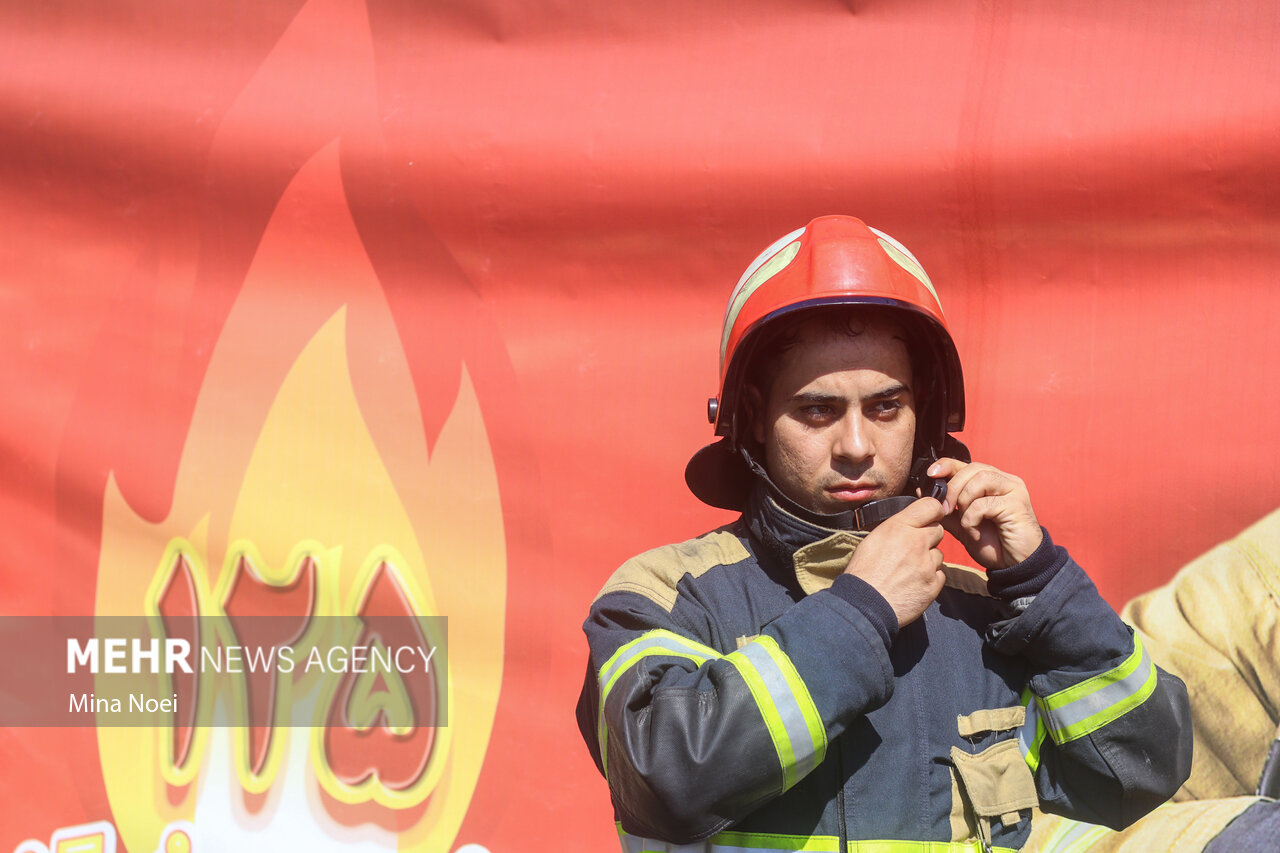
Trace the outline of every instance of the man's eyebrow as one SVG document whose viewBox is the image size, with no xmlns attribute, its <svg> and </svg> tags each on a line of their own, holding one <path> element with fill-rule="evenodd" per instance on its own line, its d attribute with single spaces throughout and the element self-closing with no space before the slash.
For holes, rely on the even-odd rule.
<svg viewBox="0 0 1280 853">
<path fill-rule="evenodd" d="M 841 396 L 810 391 L 797 393 L 790 398 L 790 402 L 808 405 L 826 405 L 842 402 L 846 399 Z M 903 383 L 897 383 L 872 393 L 860 399 L 859 403 L 864 403 L 893 398 L 910 391 L 909 387 Z"/>
<path fill-rule="evenodd" d="M 893 398 L 905 393 L 910 393 L 910 389 L 905 383 L 897 383 L 893 385 L 863 397 L 861 401 L 864 403 Z"/>
<path fill-rule="evenodd" d="M 844 399 L 836 395 L 813 392 L 801 392 L 794 395 L 790 398 L 790 402 L 811 405 L 824 405 L 839 402 Z"/>
</svg>

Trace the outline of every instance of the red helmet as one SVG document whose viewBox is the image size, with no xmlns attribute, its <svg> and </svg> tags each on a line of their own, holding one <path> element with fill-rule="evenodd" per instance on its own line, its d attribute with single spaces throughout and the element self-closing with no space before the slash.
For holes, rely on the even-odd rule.
<svg viewBox="0 0 1280 853">
<path fill-rule="evenodd" d="M 755 349 L 766 336 L 764 331 L 780 320 L 834 306 L 865 305 L 891 311 L 909 333 L 913 366 L 917 374 L 917 456 L 938 456 L 949 433 L 964 426 L 964 398 L 961 365 L 934 287 L 916 258 L 896 240 L 850 216 L 822 216 L 773 243 L 749 265 L 732 293 L 724 319 L 720 350 L 720 392 L 708 402 L 708 416 L 721 440 L 696 454 L 686 470 L 686 480 L 696 496 L 711 505 L 734 509 L 743 507 L 751 476 L 739 452 L 742 391 Z"/>
</svg>

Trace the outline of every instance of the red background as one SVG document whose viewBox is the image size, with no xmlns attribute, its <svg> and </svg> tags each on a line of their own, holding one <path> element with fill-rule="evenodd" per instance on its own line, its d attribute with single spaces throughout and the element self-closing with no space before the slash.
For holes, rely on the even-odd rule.
<svg viewBox="0 0 1280 853">
<path fill-rule="evenodd" d="M 853 213 L 908 245 L 937 284 L 965 365 L 971 450 L 1028 481 L 1040 518 L 1089 571 L 1113 605 L 1166 580 L 1181 564 L 1280 504 L 1280 405 L 1274 319 L 1280 312 L 1280 8 L 1271 2 L 1129 3 L 1054 8 L 998 2 L 415 3 L 342 0 L 152 3 L 12 3 L 0 10 L 0 406 L 0 592 L 5 613 L 80 612 L 92 607 L 107 471 L 142 515 L 163 518 L 209 354 L 284 188 L 310 159 L 334 144 L 344 194 L 409 359 L 427 438 L 434 438 L 465 363 L 476 385 L 496 455 L 510 555 L 505 669 L 498 719 L 472 808 L 457 839 L 493 849 L 611 849 L 609 801 L 571 720 L 586 649 L 578 627 L 595 592 L 618 563 L 642 549 L 694 535 L 728 517 L 696 503 L 681 482 L 685 459 L 711 436 L 703 414 L 715 382 L 719 323 L 731 285 L 759 249 L 822 212 Z M 91 731 L 11 730 L 0 735 L 0 850 L 76 822 L 108 818 Z M 301 283 L 278 311 L 305 312 L 312 296 Z"/>
</svg>

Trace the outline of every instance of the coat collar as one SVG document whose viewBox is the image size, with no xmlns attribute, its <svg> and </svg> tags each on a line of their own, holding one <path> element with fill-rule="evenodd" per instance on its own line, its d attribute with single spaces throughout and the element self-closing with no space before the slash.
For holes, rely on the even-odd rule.
<svg viewBox="0 0 1280 853">
<path fill-rule="evenodd" d="M 763 553 L 762 560 L 767 571 L 778 576 L 788 587 L 809 594 L 829 587 L 847 566 L 857 545 L 867 535 L 865 531 L 839 530 L 821 525 L 795 511 L 794 506 L 785 506 L 789 501 L 777 494 L 767 481 L 760 479 L 753 486 L 744 517 L 749 531 Z"/>
</svg>

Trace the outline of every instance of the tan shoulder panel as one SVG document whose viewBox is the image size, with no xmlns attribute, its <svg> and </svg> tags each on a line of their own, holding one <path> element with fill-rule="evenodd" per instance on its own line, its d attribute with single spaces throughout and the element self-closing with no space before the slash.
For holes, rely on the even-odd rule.
<svg viewBox="0 0 1280 853">
<path fill-rule="evenodd" d="M 945 586 L 954 588 L 966 593 L 988 597 L 992 597 L 987 587 L 987 577 L 985 573 L 975 568 L 949 563 L 943 563 L 943 570 L 945 577 Z"/>
<path fill-rule="evenodd" d="M 685 542 L 664 546 L 645 552 L 629 560 L 616 570 L 597 596 L 597 600 L 608 593 L 620 591 L 630 591 L 645 596 L 670 612 L 676 602 L 676 584 L 687 574 L 696 577 L 717 566 L 733 564 L 749 557 L 749 553 L 737 537 L 726 530 L 718 530 Z"/>
</svg>

